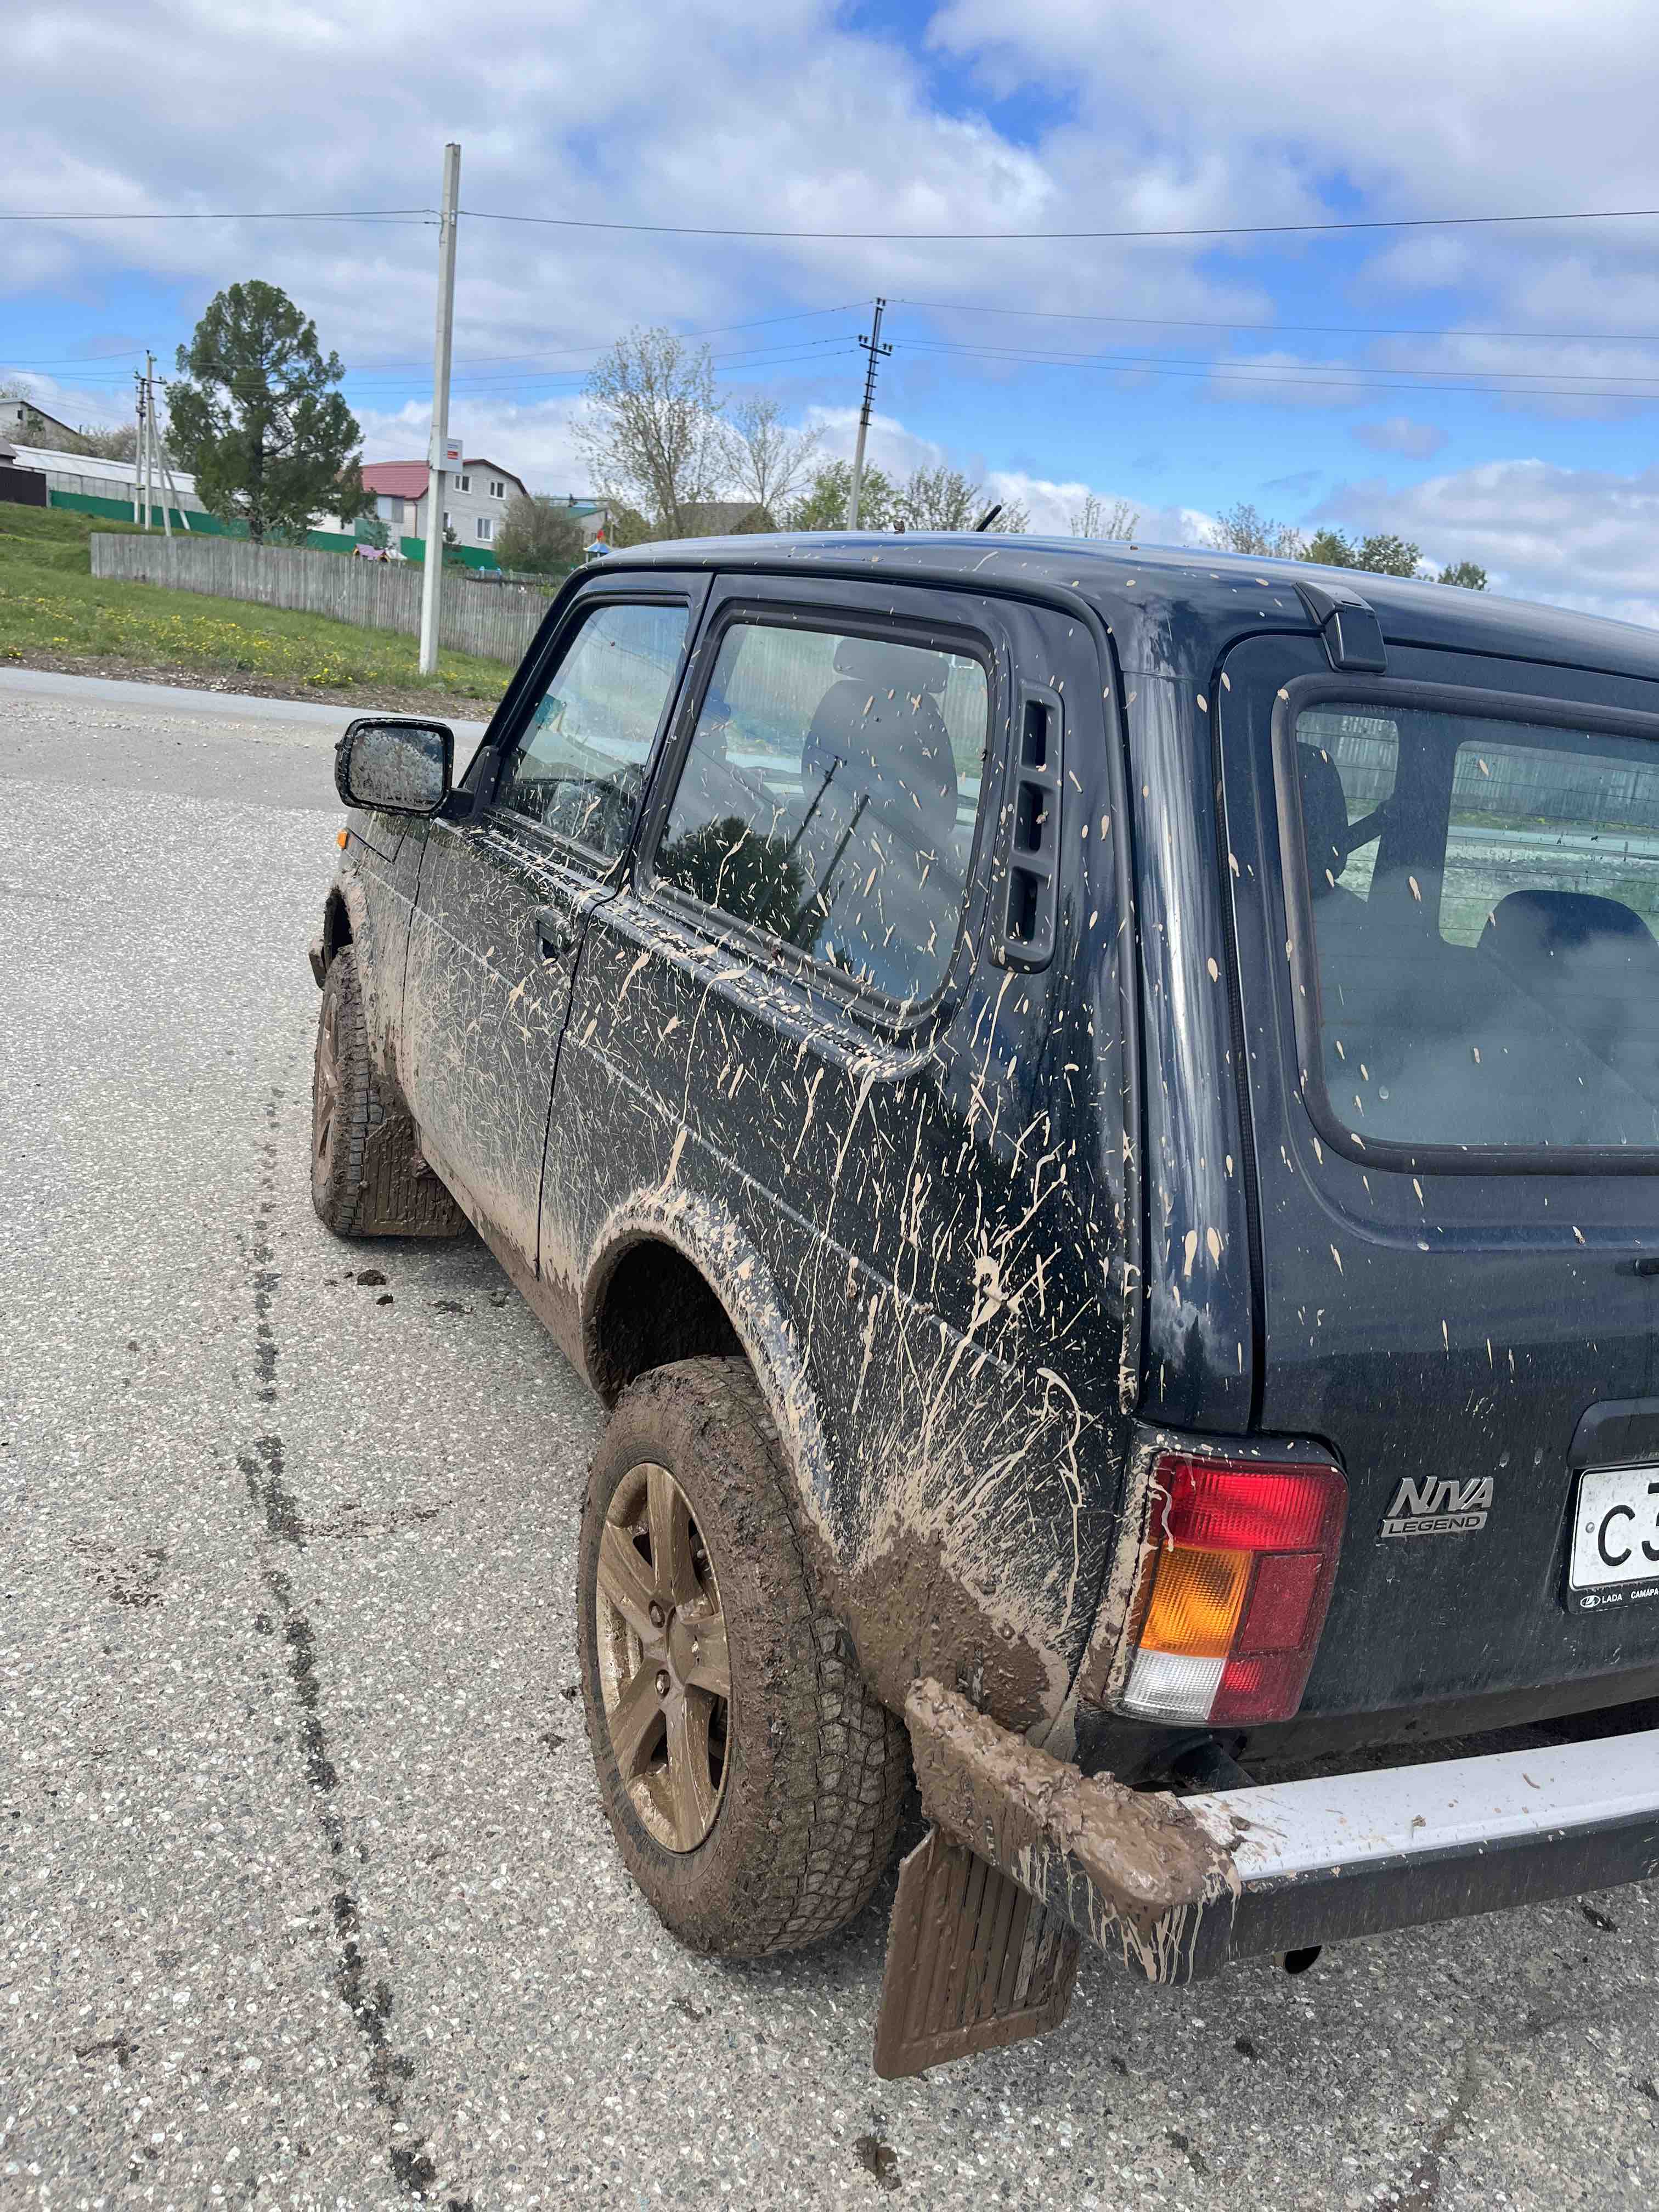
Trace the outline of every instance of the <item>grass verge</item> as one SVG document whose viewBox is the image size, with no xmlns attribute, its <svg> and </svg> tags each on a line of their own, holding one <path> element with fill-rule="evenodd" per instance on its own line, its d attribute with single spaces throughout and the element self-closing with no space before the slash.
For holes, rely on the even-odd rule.
<svg viewBox="0 0 1659 2212">
<path fill-rule="evenodd" d="M 399 694 L 495 703 L 513 672 L 503 664 L 457 653 L 441 653 L 435 677 L 420 674 L 416 641 L 399 633 L 364 629 L 322 617 L 144 585 L 92 578 L 88 542 L 92 531 L 132 528 L 67 511 L 32 509 L 0 504 L 0 664 L 65 666 L 81 659 L 161 672 L 169 670 L 251 679 L 263 690 L 277 686 L 298 695 Z"/>
</svg>

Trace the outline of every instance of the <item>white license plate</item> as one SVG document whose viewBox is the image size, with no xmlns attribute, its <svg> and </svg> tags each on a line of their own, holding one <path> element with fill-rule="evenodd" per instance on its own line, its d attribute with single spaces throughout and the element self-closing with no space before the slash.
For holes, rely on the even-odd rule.
<svg viewBox="0 0 1659 2212">
<path fill-rule="evenodd" d="M 1659 1464 L 1587 1470 L 1578 1478 L 1569 1577 L 1569 1599 L 1576 1611 L 1601 1610 L 1659 1597 Z"/>
</svg>

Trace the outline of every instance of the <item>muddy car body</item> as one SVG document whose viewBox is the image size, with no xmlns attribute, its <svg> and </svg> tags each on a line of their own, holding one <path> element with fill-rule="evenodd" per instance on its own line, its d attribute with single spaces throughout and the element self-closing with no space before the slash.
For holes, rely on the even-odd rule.
<svg viewBox="0 0 1659 2212">
<path fill-rule="evenodd" d="M 338 769 L 351 830 L 313 957 L 335 1038 L 319 1088 L 318 1206 L 348 1233 L 422 1233 L 471 1219 L 643 1454 L 590 1493 L 589 1729 L 628 1861 L 678 1933 L 731 1949 L 713 1874 L 684 1910 L 676 1898 L 743 1820 L 744 1678 L 689 1657 L 722 1572 L 696 1489 L 738 1389 L 777 1481 L 817 1666 L 817 1772 L 842 1790 L 840 1697 L 857 1696 L 866 1783 L 858 1874 L 817 1917 L 781 1911 L 771 1941 L 824 1933 L 879 1873 L 908 1747 L 935 1827 L 900 1882 L 878 2061 L 895 2072 L 1043 2027 L 1063 2012 L 1080 1935 L 1176 1980 L 1239 1956 L 1646 1875 L 1659 1852 L 1659 647 L 1644 632 L 1431 586 L 1186 553 L 991 538 L 745 539 L 636 550 L 572 580 L 452 791 L 447 734 L 355 726 Z M 664 1540 L 646 1528 L 653 1419 L 678 1389 L 672 1494 L 694 1533 L 664 1643 L 644 1613 Z M 672 1713 L 652 1771 L 625 1708 L 653 1666 Z M 605 1613 L 605 1544 L 647 1562 L 635 1610 Z"/>
</svg>

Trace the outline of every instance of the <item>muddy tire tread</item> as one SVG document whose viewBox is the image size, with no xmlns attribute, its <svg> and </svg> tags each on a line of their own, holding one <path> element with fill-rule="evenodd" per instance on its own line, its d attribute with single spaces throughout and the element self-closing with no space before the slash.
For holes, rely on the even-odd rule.
<svg viewBox="0 0 1659 2212">
<path fill-rule="evenodd" d="M 776 1565 L 771 1576 L 781 1664 L 772 1672 L 786 1711 L 781 1741 L 769 1746 L 774 1784 L 767 1790 L 766 1847 L 722 1914 L 680 1936 L 696 1948 L 732 1956 L 755 1956 L 802 1948 L 832 1936 L 864 1908 L 890 1863 L 910 1774 L 908 1739 L 902 1725 L 868 1692 L 839 1622 L 816 1601 L 796 1497 L 781 1438 L 745 1360 L 699 1357 L 651 1370 L 624 1392 L 617 1416 L 640 1395 L 667 1393 L 690 1399 L 698 1425 L 746 1443 L 748 1467 L 731 1469 L 752 1535 Z M 591 1732 L 599 1719 L 584 1650 L 584 1688 Z M 626 1856 L 638 1877 L 637 1855 L 619 1833 Z"/>
<path fill-rule="evenodd" d="M 410 1165 L 413 1139 L 399 1142 L 400 1133 L 387 1129 L 388 1117 L 374 1079 L 355 955 L 349 945 L 341 948 L 330 965 L 324 988 L 334 988 L 338 996 L 337 1044 L 342 1067 L 342 1096 L 337 1115 L 336 1164 L 326 1203 L 318 1200 L 313 1176 L 313 1201 L 319 1217 L 334 1233 L 346 1239 L 389 1235 L 438 1237 L 459 1236 L 466 1225 L 465 1215 L 440 1179 L 433 1173 L 416 1173 Z"/>
</svg>

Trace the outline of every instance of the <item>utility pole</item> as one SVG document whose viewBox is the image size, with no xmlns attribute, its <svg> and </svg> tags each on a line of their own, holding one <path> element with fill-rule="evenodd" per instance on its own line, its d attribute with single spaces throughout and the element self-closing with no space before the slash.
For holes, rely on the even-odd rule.
<svg viewBox="0 0 1659 2212">
<path fill-rule="evenodd" d="M 859 344 L 869 355 L 854 459 L 847 526 L 850 532 L 858 528 L 866 437 L 872 414 L 878 359 L 891 354 L 891 345 L 880 343 L 880 331 L 885 300 L 878 296 L 875 301 L 872 330 L 869 335 L 860 334 Z"/>
<path fill-rule="evenodd" d="M 147 355 L 149 366 L 146 380 L 148 418 L 151 426 L 155 471 L 161 494 L 163 525 L 166 535 L 170 538 L 172 513 L 176 509 L 179 514 L 182 530 L 188 535 L 190 532 L 189 511 L 178 489 L 160 428 L 160 417 L 155 394 L 153 352 Z"/>
<path fill-rule="evenodd" d="M 447 421 L 451 368 L 460 147 L 456 142 L 445 147 L 441 208 L 432 421 L 428 471 L 427 535 L 424 546 L 419 668 L 422 674 L 435 673 L 438 652 L 441 586 L 444 541 L 444 501 L 447 477 Z"/>
<path fill-rule="evenodd" d="M 133 497 L 133 523 L 139 525 L 143 485 L 143 459 L 145 449 L 145 426 L 146 390 L 143 376 L 137 372 L 133 372 L 136 389 L 136 415 L 137 432 L 134 460 Z M 149 525 L 147 509 L 143 515 L 143 526 L 147 530 Z"/>
<path fill-rule="evenodd" d="M 155 356 L 148 350 L 145 380 L 146 397 L 146 419 L 149 428 L 150 480 L 152 490 L 160 493 L 163 528 L 166 537 L 171 538 L 171 509 L 168 501 L 165 459 L 162 451 L 155 404 L 154 375 Z"/>
</svg>

